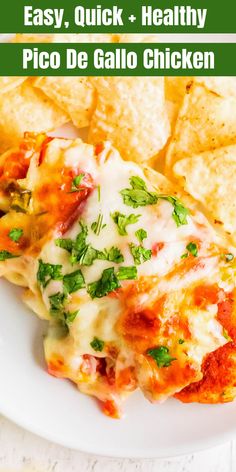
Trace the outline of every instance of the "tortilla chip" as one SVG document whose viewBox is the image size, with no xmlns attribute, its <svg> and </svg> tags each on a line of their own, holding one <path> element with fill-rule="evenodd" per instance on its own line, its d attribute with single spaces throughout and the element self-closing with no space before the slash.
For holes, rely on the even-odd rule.
<svg viewBox="0 0 236 472">
<path fill-rule="evenodd" d="M 12 146 L 15 146 L 22 136 L 25 131 L 40 132 L 45 132 L 57 128 L 69 120 L 69 117 L 58 107 L 39 90 L 35 90 L 27 80 L 20 86 L 5 94 L 0 94 L 0 152 L 3 152 Z"/>
<path fill-rule="evenodd" d="M 51 99 L 68 114 L 76 127 L 81 128 L 89 125 L 91 117 L 96 105 L 96 96 L 95 89 L 86 77 L 42 77 L 35 80 L 34 85 L 40 89 Z"/>
<path fill-rule="evenodd" d="M 236 97 L 236 77 L 196 77 L 195 80 L 196 83 L 202 84 L 210 90 L 222 96 L 227 97 L 233 96 Z"/>
<path fill-rule="evenodd" d="M 0 77 L 0 94 L 8 92 L 14 88 L 18 86 L 22 83 L 28 78 L 26 77 Z"/>
<path fill-rule="evenodd" d="M 96 143 L 106 140 L 110 141 L 119 151 L 123 158 L 133 160 L 139 162 L 150 159 L 153 156 L 164 146 L 168 138 L 170 130 L 168 117 L 165 106 L 164 85 L 164 78 L 136 77 L 100 77 L 91 79 L 97 90 L 98 95 L 97 102 L 97 107 L 92 119 L 89 134 L 89 142 Z"/>
<path fill-rule="evenodd" d="M 192 82 L 192 77 L 165 77 L 165 94 L 167 102 L 167 107 L 169 118 L 171 124 L 171 128 L 173 131 L 178 115 L 179 111 L 183 102 L 184 97 L 186 93 L 186 89 L 188 85 Z"/>
<path fill-rule="evenodd" d="M 236 240 L 236 202 L 235 198 L 236 190 L 236 145 L 223 147 L 210 152 L 206 152 L 180 161 L 175 164 L 173 171 L 175 176 L 178 180 L 179 184 L 183 186 L 187 192 L 203 205 L 206 214 L 210 217 L 212 222 L 218 227 L 224 230 Z"/>
<path fill-rule="evenodd" d="M 212 150 L 222 146 L 232 145 L 236 143 L 236 100 L 234 96 L 227 95 L 223 96 L 207 88 L 203 85 L 194 82 L 188 89 L 183 102 L 183 105 L 179 113 L 173 137 L 169 146 L 166 159 L 166 173 L 172 175 L 172 168 L 176 161 L 203 152 Z"/>
</svg>

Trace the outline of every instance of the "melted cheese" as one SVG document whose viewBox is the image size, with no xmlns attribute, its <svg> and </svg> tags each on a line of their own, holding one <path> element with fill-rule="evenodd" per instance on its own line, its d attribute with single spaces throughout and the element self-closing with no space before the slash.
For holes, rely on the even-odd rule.
<svg viewBox="0 0 236 472">
<path fill-rule="evenodd" d="M 79 169 L 93 177 L 94 188 L 87 198 L 79 217 L 62 237 L 74 240 L 80 231 L 79 221 L 83 221 L 88 228 L 87 242 L 100 251 L 116 246 L 124 256 L 123 266 L 134 266 L 134 260 L 129 247 L 131 243 L 139 245 L 135 232 L 141 228 L 146 229 L 147 237 L 143 243 L 144 248 L 154 250 L 151 259 L 138 266 L 138 281 L 120 283 L 125 290 L 136 284 L 138 288 L 134 295 L 125 294 L 92 299 L 85 288 L 71 294 L 66 302 L 66 310 L 73 311 L 79 310 L 79 314 L 71 324 L 69 335 L 64 339 L 55 337 L 55 328 L 51 329 L 45 345 L 46 357 L 49 362 L 55 355 L 63 358 L 66 365 L 64 375 L 79 383 L 83 382 L 80 371 L 83 356 L 109 357 L 106 350 L 95 352 L 90 343 L 96 337 L 104 341 L 106 345 L 117 349 L 118 356 L 116 372 L 117 379 L 124 368 L 131 367 L 140 371 L 136 375 L 145 393 L 150 392 L 150 379 L 153 375 L 153 363 L 150 371 L 149 362 L 141 360 L 134 343 L 135 336 L 127 338 L 127 332 L 121 332 L 120 321 L 125 314 L 142 313 L 153 308 L 158 299 L 165 296 L 164 313 L 155 312 L 161 324 L 154 337 L 139 338 L 149 349 L 155 345 L 169 346 L 173 356 L 177 358 L 178 369 L 184 369 L 187 365 L 197 374 L 177 381 L 167 387 L 169 380 L 164 380 L 167 370 L 160 369 L 155 373 L 158 385 L 163 384 L 163 392 L 153 391 L 147 396 L 153 399 L 162 399 L 176 392 L 195 379 L 199 379 L 202 361 L 205 355 L 226 343 L 222 327 L 217 320 L 217 306 L 209 305 L 203 309 L 195 308 L 191 292 L 197 284 L 219 284 L 221 280 L 219 258 L 215 249 L 216 242 L 211 230 L 204 223 L 204 218 L 195 218 L 191 214 L 187 218 L 187 224 L 178 227 L 172 216 L 173 206 L 167 201 L 159 200 L 156 205 L 134 208 L 125 205 L 120 191 L 130 187 L 130 177 L 139 176 L 146 182 L 148 189 L 154 190 L 146 179 L 141 168 L 134 163 L 122 161 L 118 153 L 107 144 L 99 157 L 95 159 L 93 147 L 83 143 L 79 139 L 74 142 L 55 139 L 48 147 L 45 160 L 52 166 L 59 161 L 68 168 Z M 50 318 L 50 296 L 63 290 L 63 281 L 51 281 L 45 289 L 39 289 L 37 281 L 38 259 L 46 263 L 61 265 L 63 276 L 80 268 L 87 284 L 99 280 L 103 271 L 113 266 L 117 271 L 118 264 L 102 260 L 95 260 L 91 266 L 71 265 L 68 252 L 56 246 L 55 240 L 58 236 L 57 230 L 51 232 L 38 257 L 24 256 L 17 261 L 8 261 L 5 265 L 5 271 L 14 266 L 17 273 L 23 272 L 29 288 L 28 299 L 30 306 L 42 316 Z M 136 214 L 139 218 L 137 222 L 127 226 L 127 235 L 121 237 L 111 215 L 117 211 L 125 215 Z M 37 168 L 32 160 L 28 175 L 24 182 L 31 189 L 43 183 L 38 181 Z M 93 375 L 88 382 L 88 393 L 94 392 L 100 398 L 104 398 L 97 383 L 96 369 L 94 364 Z M 184 351 L 180 351 L 178 340 L 182 335 L 180 322 L 183 318 L 188 328 L 189 336 L 184 347 Z M 192 241 L 198 243 L 198 257 L 180 258 L 186 251 L 186 245 Z M 98 236 L 92 231 L 91 226 L 98 218 L 101 213 L 104 226 Z M 34 303 L 34 297 L 39 300 L 38 307 Z M 172 320 L 179 319 L 177 324 Z M 113 388 L 109 387 L 113 396 Z"/>
</svg>

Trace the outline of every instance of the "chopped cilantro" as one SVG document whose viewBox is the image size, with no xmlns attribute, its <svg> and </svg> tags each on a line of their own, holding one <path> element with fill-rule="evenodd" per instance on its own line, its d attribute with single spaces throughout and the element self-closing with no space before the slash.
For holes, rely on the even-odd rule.
<svg viewBox="0 0 236 472">
<path fill-rule="evenodd" d="M 147 237 L 147 232 L 143 229 L 142 228 L 138 230 L 135 233 L 135 234 L 140 243 L 142 243 Z"/>
<path fill-rule="evenodd" d="M 40 258 L 39 263 L 39 265 L 37 275 L 37 279 L 38 281 L 42 286 L 44 288 L 49 284 L 51 280 L 62 280 L 63 276 L 61 272 L 62 266 L 63 265 L 57 265 L 48 263 L 44 263 Z"/>
<path fill-rule="evenodd" d="M 184 344 L 185 340 L 183 339 L 179 339 L 178 342 L 180 345 Z"/>
<path fill-rule="evenodd" d="M 73 248 L 73 241 L 70 239 L 56 239 L 55 242 L 56 246 L 57 246 L 65 250 L 67 250 L 70 254 Z"/>
<path fill-rule="evenodd" d="M 101 187 L 99 184 L 97 188 L 98 196 L 98 202 L 100 202 L 101 198 Z"/>
<path fill-rule="evenodd" d="M 128 215 L 125 215 L 118 212 L 114 212 L 116 213 L 111 214 L 111 216 L 118 228 L 118 233 L 122 236 L 124 236 L 128 234 L 126 229 L 128 225 L 134 224 L 137 223 L 141 215 L 132 214 Z"/>
<path fill-rule="evenodd" d="M 118 271 L 117 274 L 118 281 L 119 280 L 133 280 L 137 279 L 137 270 L 136 266 L 124 267 L 126 266 L 121 266 Z"/>
<path fill-rule="evenodd" d="M 91 228 L 95 234 L 95 235 L 99 235 L 101 231 L 106 225 L 107 224 L 103 224 L 103 215 L 100 213 L 98 217 L 98 220 L 92 223 Z"/>
<path fill-rule="evenodd" d="M 0 253 L 0 261 L 5 261 L 5 260 L 19 257 L 20 256 L 14 255 L 11 253 L 5 250 L 1 250 Z"/>
<path fill-rule="evenodd" d="M 64 304 L 66 297 L 64 293 L 57 292 L 57 293 L 50 296 L 49 295 L 50 309 L 50 314 L 53 316 L 58 316 L 60 313 L 64 308 Z"/>
<path fill-rule="evenodd" d="M 123 198 L 123 202 L 128 206 L 135 208 L 142 206 L 152 205 L 157 203 L 158 197 L 156 193 L 148 191 L 146 184 L 143 179 L 138 176 L 134 176 L 130 178 L 130 182 L 131 188 L 126 188 L 120 192 Z"/>
<path fill-rule="evenodd" d="M 190 254 L 195 257 L 199 256 L 198 255 L 198 248 L 196 243 L 192 242 L 190 242 L 186 247 L 186 248 L 188 252 L 183 254 L 181 257 L 181 259 L 184 259 L 188 257 L 189 255 Z"/>
<path fill-rule="evenodd" d="M 120 284 L 118 279 L 114 271 L 114 267 L 112 267 L 104 270 L 100 279 L 97 281 L 89 284 L 87 289 L 89 294 L 90 294 L 91 298 L 101 298 L 105 296 L 109 293 L 120 287 Z"/>
<path fill-rule="evenodd" d="M 159 368 L 165 367 L 169 367 L 171 365 L 172 361 L 174 361 L 177 359 L 172 357 L 171 356 L 169 353 L 169 348 L 165 346 L 158 346 L 160 347 L 153 348 L 148 350 L 147 353 L 150 356 L 155 360 Z"/>
<path fill-rule="evenodd" d="M 111 247 L 113 248 L 109 249 L 110 250 L 104 249 L 104 251 L 98 251 L 97 257 L 98 259 L 105 260 L 116 263 L 120 263 L 124 262 L 124 258 L 119 248 L 115 247 Z"/>
<path fill-rule="evenodd" d="M 20 239 L 23 234 L 23 230 L 20 228 L 13 228 L 9 233 L 9 238 L 13 241 L 17 243 Z"/>
<path fill-rule="evenodd" d="M 90 344 L 94 351 L 100 352 L 103 351 L 104 345 L 105 344 L 104 341 L 101 340 L 96 337 L 95 336 L 93 340 Z"/>
<path fill-rule="evenodd" d="M 190 242 L 186 247 L 186 248 L 190 254 L 194 256 L 195 257 L 199 256 L 198 255 L 198 248 L 196 243 Z"/>
<path fill-rule="evenodd" d="M 151 259 L 152 255 L 152 251 L 149 249 L 147 249 L 142 246 L 138 246 L 132 243 L 129 245 L 132 256 L 133 256 L 134 262 L 137 265 L 139 265 Z"/>
<path fill-rule="evenodd" d="M 84 174 L 80 174 L 74 178 L 72 182 L 71 189 L 70 193 L 72 193 L 80 191 L 81 189 L 79 188 L 80 184 L 84 177 Z"/>
<path fill-rule="evenodd" d="M 78 261 L 80 265 L 88 266 L 91 266 L 93 263 L 97 258 L 98 253 L 96 249 L 94 249 L 91 245 L 87 245 L 83 253 L 80 257 L 79 260 L 77 258 L 77 263 Z"/>
<path fill-rule="evenodd" d="M 87 226 L 80 222 L 81 232 L 77 236 L 76 240 L 74 241 L 70 239 L 57 239 L 55 242 L 56 245 L 66 250 L 70 253 L 70 260 L 72 265 L 76 263 L 86 266 L 91 266 L 96 259 L 108 260 L 108 261 L 117 263 L 121 263 L 125 260 L 123 256 L 118 248 L 114 247 L 108 250 L 104 248 L 104 251 L 99 251 L 86 242 L 88 231 Z"/>
<path fill-rule="evenodd" d="M 80 257 L 83 253 L 87 245 L 86 240 L 88 233 L 88 229 L 86 225 L 81 221 L 79 222 L 81 229 L 80 233 L 78 234 L 74 243 L 73 244 L 73 248 L 78 254 L 78 260 Z"/>
<path fill-rule="evenodd" d="M 82 222 L 80 222 L 81 231 L 77 236 L 75 242 L 71 239 L 56 239 L 55 244 L 63 249 L 67 250 L 70 254 L 70 260 L 73 265 L 77 263 L 81 265 L 89 266 L 93 264 L 94 261 L 97 257 L 97 250 L 95 249 L 89 244 L 88 245 L 86 241 L 88 233 L 88 229 L 86 225 Z"/>
<path fill-rule="evenodd" d="M 174 209 L 172 214 L 172 218 L 173 218 L 178 228 L 179 227 L 187 224 L 187 216 L 189 215 L 189 211 L 181 202 L 178 198 L 171 196 L 158 195 L 158 199 L 166 200 L 167 201 L 172 204 Z"/>
<path fill-rule="evenodd" d="M 72 312 L 66 312 L 64 313 L 65 317 L 65 320 L 67 324 L 69 324 L 73 323 L 73 322 L 77 316 L 79 312 L 79 310 Z"/>
<path fill-rule="evenodd" d="M 153 192 L 149 192 L 145 183 L 144 180 L 137 176 L 135 176 L 130 178 L 130 182 L 131 188 L 126 188 L 120 192 L 123 198 L 123 202 L 127 205 L 136 208 L 140 206 L 152 205 L 157 203 L 159 199 L 165 200 L 171 203 L 174 207 L 172 215 L 177 227 L 187 224 L 187 215 L 189 214 L 189 210 L 185 207 L 177 197 L 161 195 Z"/>
<path fill-rule="evenodd" d="M 77 270 L 73 272 L 64 276 L 63 279 L 63 283 L 65 291 L 65 292 L 70 294 L 75 292 L 80 289 L 85 287 L 85 281 L 82 273 L 81 270 Z"/>
<path fill-rule="evenodd" d="M 226 329 L 224 327 L 223 329 L 223 335 L 228 342 L 232 342 L 232 339 L 229 335 Z"/>
<path fill-rule="evenodd" d="M 64 293 L 57 292 L 59 293 L 54 294 L 49 297 L 50 307 L 50 313 L 52 317 L 56 319 L 56 321 L 60 323 L 62 327 L 67 329 L 67 333 L 66 334 L 68 333 L 69 326 L 75 319 L 79 312 L 80 311 L 70 312 L 66 312 L 64 309 L 64 304 L 67 297 Z"/>
</svg>

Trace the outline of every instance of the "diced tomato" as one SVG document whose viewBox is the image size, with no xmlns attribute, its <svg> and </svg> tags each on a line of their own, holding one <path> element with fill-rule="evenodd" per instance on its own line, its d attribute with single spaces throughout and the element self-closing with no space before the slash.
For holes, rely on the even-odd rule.
<svg viewBox="0 0 236 472">
<path fill-rule="evenodd" d="M 98 143 L 95 148 L 95 154 L 98 156 L 102 151 L 103 153 L 104 147 L 104 143 Z"/>
<path fill-rule="evenodd" d="M 47 367 L 48 373 L 53 376 L 59 378 L 64 378 L 65 376 L 65 367 L 64 362 L 62 359 L 58 358 L 54 358 L 49 361 Z"/>
<path fill-rule="evenodd" d="M 44 161 L 47 149 L 48 144 L 55 138 L 50 137 L 46 137 L 42 145 L 39 157 L 39 164 L 40 166 L 43 161 Z"/>
<path fill-rule="evenodd" d="M 49 174 L 51 179 L 38 187 L 34 193 L 34 198 L 38 205 L 37 213 L 42 213 L 42 218 L 40 219 L 40 223 L 45 229 L 56 228 L 62 234 L 68 230 L 78 217 L 82 210 L 84 203 L 94 187 L 93 179 L 90 174 L 85 174 L 85 175 L 77 191 L 73 192 L 71 190 L 74 178 L 84 172 L 78 169 L 76 173 L 74 169 L 66 168 L 53 168 Z"/>
<path fill-rule="evenodd" d="M 158 318 L 158 314 L 154 311 L 149 309 L 145 309 L 145 310 L 129 313 L 126 317 L 123 323 L 124 332 L 133 336 L 137 336 L 148 337 L 155 334 L 160 326 L 160 321 Z"/>
<path fill-rule="evenodd" d="M 134 372 L 134 368 L 130 367 L 128 367 L 120 371 L 117 377 L 116 384 L 118 389 L 130 391 L 134 390 L 136 386 L 136 382 Z"/>
<path fill-rule="evenodd" d="M 48 142 L 48 138 L 43 134 L 37 135 L 33 133 L 25 133 L 24 138 L 19 146 L 18 151 L 10 153 L 5 160 L 0 168 L 0 181 L 6 181 L 12 179 L 16 180 L 25 178 L 30 164 L 30 161 L 34 152 L 38 152 L 44 142 Z"/>
<path fill-rule="evenodd" d="M 218 313 L 217 317 L 219 321 L 225 329 L 227 332 L 230 338 L 235 342 L 236 342 L 236 321 L 234 311 L 234 298 L 233 294 L 228 294 L 226 299 L 222 301 L 218 304 Z"/>
<path fill-rule="evenodd" d="M 159 252 L 164 248 L 164 243 L 162 242 L 158 242 L 154 244 L 153 243 L 152 250 L 152 254 L 155 258 Z"/>
<path fill-rule="evenodd" d="M 101 408 L 104 414 L 110 417 L 115 419 L 119 419 L 120 417 L 119 411 L 114 401 L 110 400 L 106 400 L 106 401 L 101 403 Z"/>
<path fill-rule="evenodd" d="M 216 285 L 202 285 L 197 287 L 196 286 L 194 293 L 194 300 L 196 305 L 200 307 L 205 307 L 206 305 L 213 304 L 217 304 L 222 298 L 222 293 L 224 296 L 224 292 Z"/>
</svg>

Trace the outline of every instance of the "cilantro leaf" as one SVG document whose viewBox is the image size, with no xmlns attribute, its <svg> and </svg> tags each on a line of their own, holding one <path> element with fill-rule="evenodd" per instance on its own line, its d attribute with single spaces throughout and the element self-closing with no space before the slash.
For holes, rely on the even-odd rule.
<svg viewBox="0 0 236 472">
<path fill-rule="evenodd" d="M 192 242 L 190 242 L 186 247 L 186 248 L 188 252 L 184 253 L 181 257 L 181 259 L 183 259 L 187 258 L 190 254 L 195 257 L 199 256 L 198 255 L 198 247 L 196 243 Z"/>
<path fill-rule="evenodd" d="M 44 289 L 49 284 L 51 280 L 62 280 L 63 276 L 61 272 L 62 266 L 63 265 L 57 265 L 48 263 L 44 263 L 40 258 L 39 263 L 39 265 L 37 275 L 37 279 L 38 281 L 42 286 Z"/>
<path fill-rule="evenodd" d="M 121 266 L 118 271 L 117 274 L 118 281 L 119 280 L 133 280 L 137 279 L 137 270 L 136 266 L 124 267 L 126 266 Z"/>
<path fill-rule="evenodd" d="M 94 351 L 98 352 L 102 352 L 104 347 L 105 342 L 96 337 L 95 336 L 93 340 L 90 344 Z"/>
<path fill-rule="evenodd" d="M 133 256 L 134 262 L 137 265 L 139 265 L 151 259 L 152 255 L 152 251 L 149 249 L 147 249 L 142 246 L 138 246 L 132 243 L 129 245 L 132 256 Z"/>
<path fill-rule="evenodd" d="M 13 241 L 17 243 L 23 234 L 23 230 L 20 228 L 13 228 L 9 233 L 9 238 Z"/>
<path fill-rule="evenodd" d="M 229 335 L 226 329 L 224 327 L 223 329 L 223 335 L 228 342 L 232 342 L 232 339 Z"/>
<path fill-rule="evenodd" d="M 83 222 L 80 222 L 81 230 L 81 231 L 77 236 L 75 242 L 73 242 L 73 248 L 71 253 L 71 257 L 70 259 L 72 264 L 77 263 L 81 265 L 89 266 L 93 264 L 94 261 L 97 257 L 97 250 L 93 248 L 92 247 L 91 245 L 86 243 L 88 233 L 88 229 L 86 225 L 85 226 Z"/>
<path fill-rule="evenodd" d="M 109 249 L 110 250 L 104 249 L 104 251 L 98 251 L 97 258 L 101 260 L 106 260 L 111 262 L 120 263 L 124 262 L 124 257 L 121 252 L 119 248 L 115 247 L 111 247 L 113 248 Z"/>
<path fill-rule="evenodd" d="M 71 253 L 71 252 L 73 248 L 73 241 L 70 239 L 66 239 L 58 238 L 60 239 L 56 239 L 55 242 L 56 246 L 57 246 Z"/>
<path fill-rule="evenodd" d="M 109 293 L 120 287 L 120 284 L 118 279 L 114 271 L 114 267 L 112 267 L 104 270 L 100 279 L 99 280 L 89 284 L 87 289 L 92 299 L 95 298 L 101 298 L 105 296 Z"/>
<path fill-rule="evenodd" d="M 86 174 L 80 174 L 74 178 L 72 182 L 70 194 L 71 193 L 77 192 L 81 190 L 79 187 L 81 182 L 83 179 L 85 175 Z"/>
<path fill-rule="evenodd" d="M 5 250 L 1 250 L 0 253 L 0 261 L 5 261 L 5 260 L 19 257 L 20 256 L 14 255 L 11 253 Z"/>
<path fill-rule="evenodd" d="M 69 274 L 66 274 L 63 278 L 63 283 L 65 292 L 70 294 L 75 292 L 80 289 L 85 287 L 85 281 L 82 273 L 81 270 L 77 270 Z"/>
<path fill-rule="evenodd" d="M 130 178 L 130 183 L 132 187 L 133 188 L 142 190 L 146 190 L 147 189 L 145 181 L 142 178 L 138 176 L 134 176 Z"/>
<path fill-rule="evenodd" d="M 65 301 L 67 297 L 64 293 L 59 292 L 50 296 L 49 295 L 50 309 L 50 313 L 53 318 L 55 318 L 56 321 L 60 323 L 63 328 L 66 328 L 66 335 L 68 332 L 69 326 L 75 319 L 79 312 L 78 310 L 74 312 L 65 312 L 64 307 Z"/>
<path fill-rule="evenodd" d="M 174 220 L 178 228 L 179 227 L 187 224 L 187 216 L 189 215 L 189 211 L 181 202 L 177 197 L 170 196 L 158 195 L 159 200 L 160 199 L 165 200 L 172 204 L 174 209 L 173 210 L 172 217 Z"/>
<path fill-rule="evenodd" d="M 65 319 L 65 321 L 67 325 L 73 323 L 73 322 L 77 316 L 79 312 L 79 310 L 72 312 L 66 312 L 64 313 Z"/>
<path fill-rule="evenodd" d="M 86 225 L 81 221 L 79 222 L 81 229 L 80 233 L 78 234 L 75 241 L 73 245 L 73 248 L 78 252 L 78 256 L 82 255 L 87 245 L 86 240 L 88 233 L 88 229 Z"/>
<path fill-rule="evenodd" d="M 192 242 L 190 242 L 186 247 L 186 248 L 190 254 L 194 256 L 195 257 L 199 256 L 198 255 L 198 248 L 196 243 Z"/>
<path fill-rule="evenodd" d="M 58 292 L 57 293 L 50 296 L 49 295 L 50 309 L 50 314 L 53 316 L 58 316 L 63 309 L 64 309 L 64 303 L 66 299 L 66 295 L 64 293 Z"/>
<path fill-rule="evenodd" d="M 98 202 L 102 201 L 101 200 L 101 187 L 99 184 L 97 188 L 98 196 Z"/>
<path fill-rule="evenodd" d="M 132 214 L 128 215 L 121 214 L 120 212 L 116 212 L 112 214 L 111 215 L 111 216 L 118 228 L 118 233 L 123 236 L 127 235 L 128 234 L 126 229 L 128 225 L 134 224 L 137 223 L 141 215 Z"/>
<path fill-rule="evenodd" d="M 138 230 L 135 233 L 135 234 L 140 243 L 142 243 L 147 237 L 147 232 L 143 229 L 142 228 Z"/>
<path fill-rule="evenodd" d="M 171 356 L 169 353 L 169 348 L 165 346 L 158 346 L 160 347 L 153 348 L 148 350 L 147 353 L 150 356 L 155 360 L 159 368 L 172 366 L 171 365 L 171 363 L 177 359 L 172 357 Z"/>
<path fill-rule="evenodd" d="M 95 234 L 95 235 L 99 235 L 101 231 L 106 225 L 107 224 L 103 224 L 103 215 L 100 213 L 98 217 L 98 220 L 92 223 L 91 228 Z"/>
<path fill-rule="evenodd" d="M 158 196 L 156 193 L 148 191 L 146 184 L 143 179 L 138 176 L 134 176 L 130 178 L 130 182 L 131 188 L 126 188 L 120 192 L 123 198 L 123 203 L 130 207 L 136 208 L 140 206 L 144 206 L 156 204 L 158 200 Z"/>
<path fill-rule="evenodd" d="M 87 245 L 83 253 L 78 260 L 78 256 L 77 259 L 77 263 L 78 261 L 80 265 L 89 266 L 90 266 L 93 264 L 94 260 L 96 260 L 98 255 L 98 251 L 91 246 L 92 245 Z"/>
<path fill-rule="evenodd" d="M 183 339 L 179 339 L 178 342 L 180 345 L 184 344 L 185 342 L 185 340 Z"/>
<path fill-rule="evenodd" d="M 88 230 L 87 226 L 81 221 L 80 223 L 81 231 L 77 236 L 75 242 L 71 239 L 56 239 L 55 244 L 70 253 L 70 261 L 73 265 L 77 263 L 81 265 L 89 266 L 93 264 L 94 261 L 97 257 L 97 250 L 93 248 L 90 244 L 87 244 L 87 240 Z"/>
</svg>

